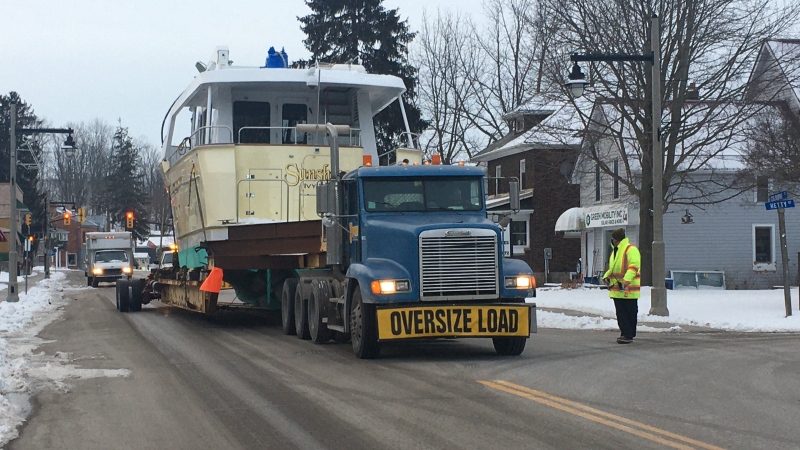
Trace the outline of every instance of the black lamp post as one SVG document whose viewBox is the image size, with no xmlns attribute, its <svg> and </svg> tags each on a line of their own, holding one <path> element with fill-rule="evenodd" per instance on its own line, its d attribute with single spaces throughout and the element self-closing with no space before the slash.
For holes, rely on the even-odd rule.
<svg viewBox="0 0 800 450">
<path fill-rule="evenodd" d="M 10 230 L 8 239 L 9 245 L 9 280 L 8 295 L 6 301 L 11 302 L 18 302 L 17 279 L 18 274 L 17 259 L 17 233 L 16 182 L 16 171 L 17 159 L 16 136 L 18 132 L 23 135 L 27 134 L 48 133 L 60 133 L 69 134 L 62 148 L 67 156 L 74 155 L 75 146 L 72 136 L 74 129 L 62 129 L 48 128 L 30 129 L 16 128 L 17 114 L 17 106 L 14 102 L 10 104 L 10 146 L 9 150 L 10 158 L 9 196 L 10 212 L 9 226 Z M 45 248 L 45 277 L 49 277 L 49 265 L 48 261 L 49 249 Z M 49 231 L 49 220 L 45 227 L 45 241 L 47 244 Z"/>
<path fill-rule="evenodd" d="M 608 62 L 631 61 L 649 62 L 651 70 L 652 138 L 653 222 L 652 263 L 652 277 L 651 308 L 649 313 L 653 315 L 668 316 L 667 295 L 665 284 L 665 246 L 663 240 L 663 194 L 662 190 L 663 166 L 663 153 L 660 139 L 661 97 L 660 52 L 660 28 L 658 16 L 653 14 L 651 21 L 650 42 L 651 53 L 643 55 L 609 54 L 571 54 L 571 60 L 575 63 L 565 85 L 574 97 L 579 97 L 583 94 L 584 88 L 588 83 L 577 62 Z"/>
</svg>

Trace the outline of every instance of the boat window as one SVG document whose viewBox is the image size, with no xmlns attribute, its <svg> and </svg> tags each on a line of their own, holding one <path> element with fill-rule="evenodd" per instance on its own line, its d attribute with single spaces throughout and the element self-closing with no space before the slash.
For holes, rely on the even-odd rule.
<svg viewBox="0 0 800 450">
<path fill-rule="evenodd" d="M 282 107 L 282 142 L 285 144 L 295 144 L 293 143 L 303 144 L 307 144 L 307 133 L 297 133 L 295 128 L 297 124 L 303 124 L 307 123 L 308 107 L 304 104 L 284 104 Z"/>
<path fill-rule="evenodd" d="M 269 143 L 270 109 L 270 102 L 235 101 L 233 104 L 233 123 L 236 142 L 241 143 Z"/>
</svg>

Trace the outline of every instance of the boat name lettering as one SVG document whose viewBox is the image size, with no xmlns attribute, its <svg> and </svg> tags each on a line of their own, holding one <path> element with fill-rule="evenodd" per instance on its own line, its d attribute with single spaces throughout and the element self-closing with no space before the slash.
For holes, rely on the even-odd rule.
<svg viewBox="0 0 800 450">
<path fill-rule="evenodd" d="M 307 169 L 299 167 L 298 164 L 292 164 L 286 165 L 285 170 L 286 174 L 285 179 L 289 186 L 297 186 L 302 180 L 328 180 L 331 178 L 331 174 L 329 164 L 324 164 L 321 169 Z"/>
</svg>

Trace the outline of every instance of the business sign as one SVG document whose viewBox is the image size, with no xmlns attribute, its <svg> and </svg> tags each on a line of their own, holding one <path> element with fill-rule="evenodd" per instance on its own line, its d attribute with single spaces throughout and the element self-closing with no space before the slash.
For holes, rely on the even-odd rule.
<svg viewBox="0 0 800 450">
<path fill-rule="evenodd" d="M 769 201 L 772 202 L 783 200 L 786 200 L 788 197 L 788 192 L 786 191 L 782 191 L 777 193 L 771 194 L 769 196 Z"/>
<path fill-rule="evenodd" d="M 628 225 L 628 207 L 619 207 L 621 208 L 616 208 L 587 213 L 585 219 L 585 224 L 586 228 L 604 227 L 611 226 L 619 226 Z"/>
<path fill-rule="evenodd" d="M 795 207 L 794 199 L 787 199 L 789 200 L 774 201 L 765 203 L 766 210 L 773 210 L 781 208 L 791 208 Z"/>
</svg>

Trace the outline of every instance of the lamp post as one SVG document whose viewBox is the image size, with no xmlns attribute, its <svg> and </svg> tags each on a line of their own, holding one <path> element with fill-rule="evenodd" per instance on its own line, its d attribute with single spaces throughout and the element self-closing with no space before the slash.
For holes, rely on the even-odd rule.
<svg viewBox="0 0 800 450">
<path fill-rule="evenodd" d="M 577 62 L 590 62 L 597 61 L 602 62 L 635 61 L 649 62 L 651 69 L 651 121 L 653 200 L 652 285 L 650 315 L 668 316 L 667 295 L 665 284 L 665 245 L 663 241 L 663 194 L 662 190 L 663 166 L 663 153 L 660 134 L 660 125 L 662 109 L 661 105 L 660 44 L 660 25 L 658 15 L 652 14 L 650 34 L 651 40 L 650 45 L 651 53 L 643 55 L 609 54 L 573 54 L 570 59 L 575 63 L 565 85 L 570 91 L 574 97 L 580 97 L 583 93 L 584 87 L 588 84 Z"/>
<path fill-rule="evenodd" d="M 8 295 L 6 301 L 11 302 L 18 302 L 17 281 L 18 272 L 17 263 L 17 230 L 16 185 L 16 172 L 17 158 L 16 135 L 18 131 L 21 135 L 41 133 L 58 133 L 69 134 L 62 148 L 67 156 L 74 155 L 75 144 L 72 136 L 74 129 L 58 129 L 48 128 L 30 129 L 16 128 L 17 114 L 17 107 L 16 103 L 10 103 L 10 144 L 9 151 L 10 157 L 9 198 L 10 210 L 9 229 L 9 280 Z M 45 278 L 49 277 L 48 249 L 45 249 Z M 49 241 L 48 237 L 49 231 L 49 220 L 46 220 L 45 229 L 45 245 Z M 50 213 L 46 210 L 45 215 Z"/>
</svg>

